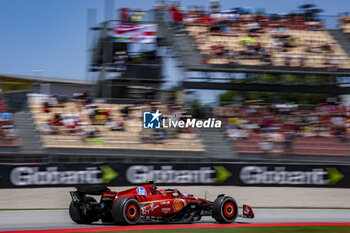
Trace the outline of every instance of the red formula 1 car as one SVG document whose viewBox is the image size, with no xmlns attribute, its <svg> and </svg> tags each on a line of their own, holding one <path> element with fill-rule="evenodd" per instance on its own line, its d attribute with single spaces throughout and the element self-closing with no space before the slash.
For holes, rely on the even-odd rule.
<svg viewBox="0 0 350 233">
<path fill-rule="evenodd" d="M 222 194 L 218 196 L 214 202 L 204 199 L 195 197 L 192 195 L 182 193 L 176 189 L 158 189 L 154 181 L 150 181 L 149 183 L 138 187 L 119 192 L 112 191 L 106 187 L 97 185 L 93 186 L 77 187 L 77 191 L 70 192 L 72 199 L 69 210 L 70 217 L 75 222 L 81 224 L 86 224 L 101 220 L 104 222 L 115 222 L 118 224 L 126 225 L 135 224 L 143 222 L 172 222 L 189 223 L 200 220 L 202 216 L 212 216 L 218 223 L 231 223 L 235 221 L 237 217 L 249 218 L 253 218 L 254 214 L 251 208 L 247 205 L 243 205 L 243 215 L 238 215 L 238 206 L 235 200 L 231 197 Z M 92 197 L 86 195 L 101 195 L 101 199 L 99 203 Z"/>
</svg>

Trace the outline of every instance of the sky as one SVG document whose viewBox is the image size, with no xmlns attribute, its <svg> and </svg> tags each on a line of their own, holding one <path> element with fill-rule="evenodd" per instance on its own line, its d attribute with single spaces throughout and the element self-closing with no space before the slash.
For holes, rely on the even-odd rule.
<svg viewBox="0 0 350 233">
<path fill-rule="evenodd" d="M 42 76 L 75 79 L 85 79 L 86 75 L 87 53 L 87 10 L 92 8 L 97 9 L 98 23 L 104 19 L 104 0 L 0 0 L 0 24 L 1 34 L 0 52 L 1 56 L 0 69 L 0 74 L 38 75 L 34 70 L 43 70 Z M 350 5 L 349 0 L 295 0 L 291 1 L 283 0 L 221 0 L 222 9 L 228 9 L 236 7 L 249 7 L 253 9 L 264 8 L 266 12 L 277 13 L 289 12 L 292 10 L 296 10 L 299 5 L 306 3 L 313 3 L 326 11 L 322 14 L 331 15 L 336 15 L 341 12 L 350 12 Z M 115 0 L 114 5 L 115 9 L 123 7 L 141 8 L 145 10 L 151 9 L 155 0 Z M 209 0 L 187 0 L 182 2 L 182 7 L 194 5 L 208 5 Z"/>
</svg>

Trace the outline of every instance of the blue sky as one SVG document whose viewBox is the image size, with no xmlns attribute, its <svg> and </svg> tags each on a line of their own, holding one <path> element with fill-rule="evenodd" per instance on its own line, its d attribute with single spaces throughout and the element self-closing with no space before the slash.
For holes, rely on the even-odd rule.
<svg viewBox="0 0 350 233">
<path fill-rule="evenodd" d="M 0 0 L 0 22 L 1 36 L 0 51 L 1 55 L 0 70 L 0 74 L 12 74 L 33 75 L 32 70 L 44 70 L 43 76 L 77 79 L 84 79 L 86 74 L 86 55 L 87 48 L 86 43 L 87 29 L 86 14 L 88 9 L 93 8 L 97 9 L 99 23 L 103 18 L 104 0 Z M 325 10 L 324 14 L 331 15 L 335 15 L 341 12 L 350 11 L 350 5 L 349 0 L 316 0 L 312 1 L 298 0 L 289 1 L 283 0 L 221 0 L 223 10 L 235 7 L 265 8 L 267 12 L 288 12 L 297 8 L 298 5 L 306 3 L 313 3 Z M 151 9 L 154 2 L 153 0 L 115 0 L 115 8 L 128 7 L 147 9 Z M 187 0 L 182 2 L 182 6 L 197 5 L 208 5 L 209 0 Z"/>
</svg>

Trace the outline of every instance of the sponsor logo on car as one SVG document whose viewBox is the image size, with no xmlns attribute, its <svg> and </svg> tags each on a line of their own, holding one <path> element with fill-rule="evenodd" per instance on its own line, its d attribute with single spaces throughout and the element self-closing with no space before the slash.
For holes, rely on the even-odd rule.
<svg viewBox="0 0 350 233">
<path fill-rule="evenodd" d="M 173 207 L 175 212 L 179 211 L 184 208 L 187 204 L 187 202 L 183 199 L 175 199 L 173 203 Z"/>
<path fill-rule="evenodd" d="M 145 206 L 141 208 L 142 215 L 147 215 L 154 211 L 155 209 L 159 208 L 159 205 L 157 204 L 152 204 Z"/>
<path fill-rule="evenodd" d="M 167 207 L 169 208 L 163 208 L 161 209 L 162 213 L 164 213 L 165 214 L 170 212 L 171 210 L 171 208 Z"/>
<path fill-rule="evenodd" d="M 147 195 L 147 192 L 145 188 L 143 187 L 137 187 L 136 191 L 138 195 Z"/>
<path fill-rule="evenodd" d="M 117 194 L 109 193 L 103 193 L 103 197 L 115 197 L 116 195 Z"/>
<path fill-rule="evenodd" d="M 250 213 L 249 207 L 247 206 L 246 206 L 243 211 L 244 214 L 246 215 Z"/>
<path fill-rule="evenodd" d="M 170 205 L 170 201 L 163 201 L 159 204 L 164 205 Z"/>
</svg>

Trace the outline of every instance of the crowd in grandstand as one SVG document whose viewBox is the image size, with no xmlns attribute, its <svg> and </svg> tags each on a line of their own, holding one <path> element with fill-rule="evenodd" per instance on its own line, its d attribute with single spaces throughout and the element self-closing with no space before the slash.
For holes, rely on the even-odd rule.
<svg viewBox="0 0 350 233">
<path fill-rule="evenodd" d="M 17 137 L 17 130 L 14 128 L 12 116 L 14 114 L 10 113 L 6 112 L 7 113 L 0 113 L 0 140 L 15 140 Z"/>
<path fill-rule="evenodd" d="M 53 117 L 47 120 L 47 122 L 40 124 L 39 129 L 42 133 L 47 134 L 67 134 L 82 135 L 83 140 L 85 141 L 91 138 L 97 138 L 102 136 L 98 129 L 85 129 L 84 126 L 89 124 L 94 125 L 103 125 L 112 131 L 125 131 L 123 118 L 114 119 L 111 113 L 110 109 L 99 108 L 97 104 L 93 103 L 91 98 L 85 93 L 75 93 L 73 99 L 78 109 L 88 115 L 89 119 L 89 122 L 83 121 L 81 119 L 81 114 L 77 113 L 64 113 L 66 114 L 58 113 L 54 113 Z M 46 98 L 49 100 L 43 102 L 42 112 L 47 113 L 51 113 L 53 108 L 64 108 L 66 100 L 64 101 L 60 98 L 56 96 Z"/>
<path fill-rule="evenodd" d="M 318 67 L 326 68 L 330 70 L 334 70 L 338 68 L 350 68 L 349 58 L 340 47 L 328 34 L 323 27 L 323 23 L 315 17 L 316 13 L 303 13 L 277 14 L 269 15 L 262 12 L 252 13 L 246 11 L 240 8 L 219 12 L 213 12 L 209 13 L 201 9 L 195 9 L 183 11 L 175 5 L 170 5 L 169 9 L 169 14 L 174 24 L 175 29 L 183 30 L 185 28 L 192 37 L 196 46 L 205 57 L 202 63 L 213 64 L 267 65 L 281 66 Z"/>
<path fill-rule="evenodd" d="M 284 152 L 288 153 L 293 146 L 293 142 L 297 139 L 305 138 L 333 139 L 338 142 L 345 143 L 349 141 L 350 137 L 350 121 L 348 109 L 338 105 L 321 105 L 312 110 L 301 110 L 297 104 L 255 105 L 247 105 L 236 104 L 234 105 L 222 106 L 213 109 L 215 116 L 220 118 L 224 123 L 224 132 L 229 141 L 242 141 L 252 139 L 259 145 L 261 151 L 270 152 Z"/>
<path fill-rule="evenodd" d="M 347 36 L 350 40 L 350 16 L 347 14 L 346 14 L 340 17 L 340 26 L 343 31 Z"/>
<path fill-rule="evenodd" d="M 7 106 L 7 105 L 4 99 L 0 95 L 0 146 L 16 146 L 18 145 L 17 134 L 17 130 L 14 126 L 13 121 L 13 113 L 8 111 Z"/>
<path fill-rule="evenodd" d="M 165 129 L 165 128 L 149 130 L 142 130 L 142 111 L 155 111 L 160 110 L 163 116 L 169 116 L 180 117 L 187 112 L 180 106 L 172 104 L 162 104 L 155 102 L 148 104 L 134 104 L 122 106 L 116 105 L 108 105 L 101 103 L 96 103 L 85 93 L 76 93 L 73 98 L 73 102 L 59 102 L 56 96 L 46 97 L 42 103 L 41 112 L 37 117 L 41 121 L 37 128 L 45 135 L 57 135 L 78 136 L 82 142 L 105 143 L 114 135 L 107 132 L 116 131 L 122 132 L 117 136 L 122 136 L 124 131 L 126 136 L 134 135 L 138 135 L 140 142 L 145 143 L 161 143 L 165 140 L 178 138 L 179 133 L 192 133 L 194 129 L 186 128 L 181 129 L 171 128 Z M 140 123 L 135 130 L 131 125 L 135 122 Z M 69 104 L 70 108 L 65 107 Z M 124 140 L 128 140 L 126 137 Z"/>
</svg>

